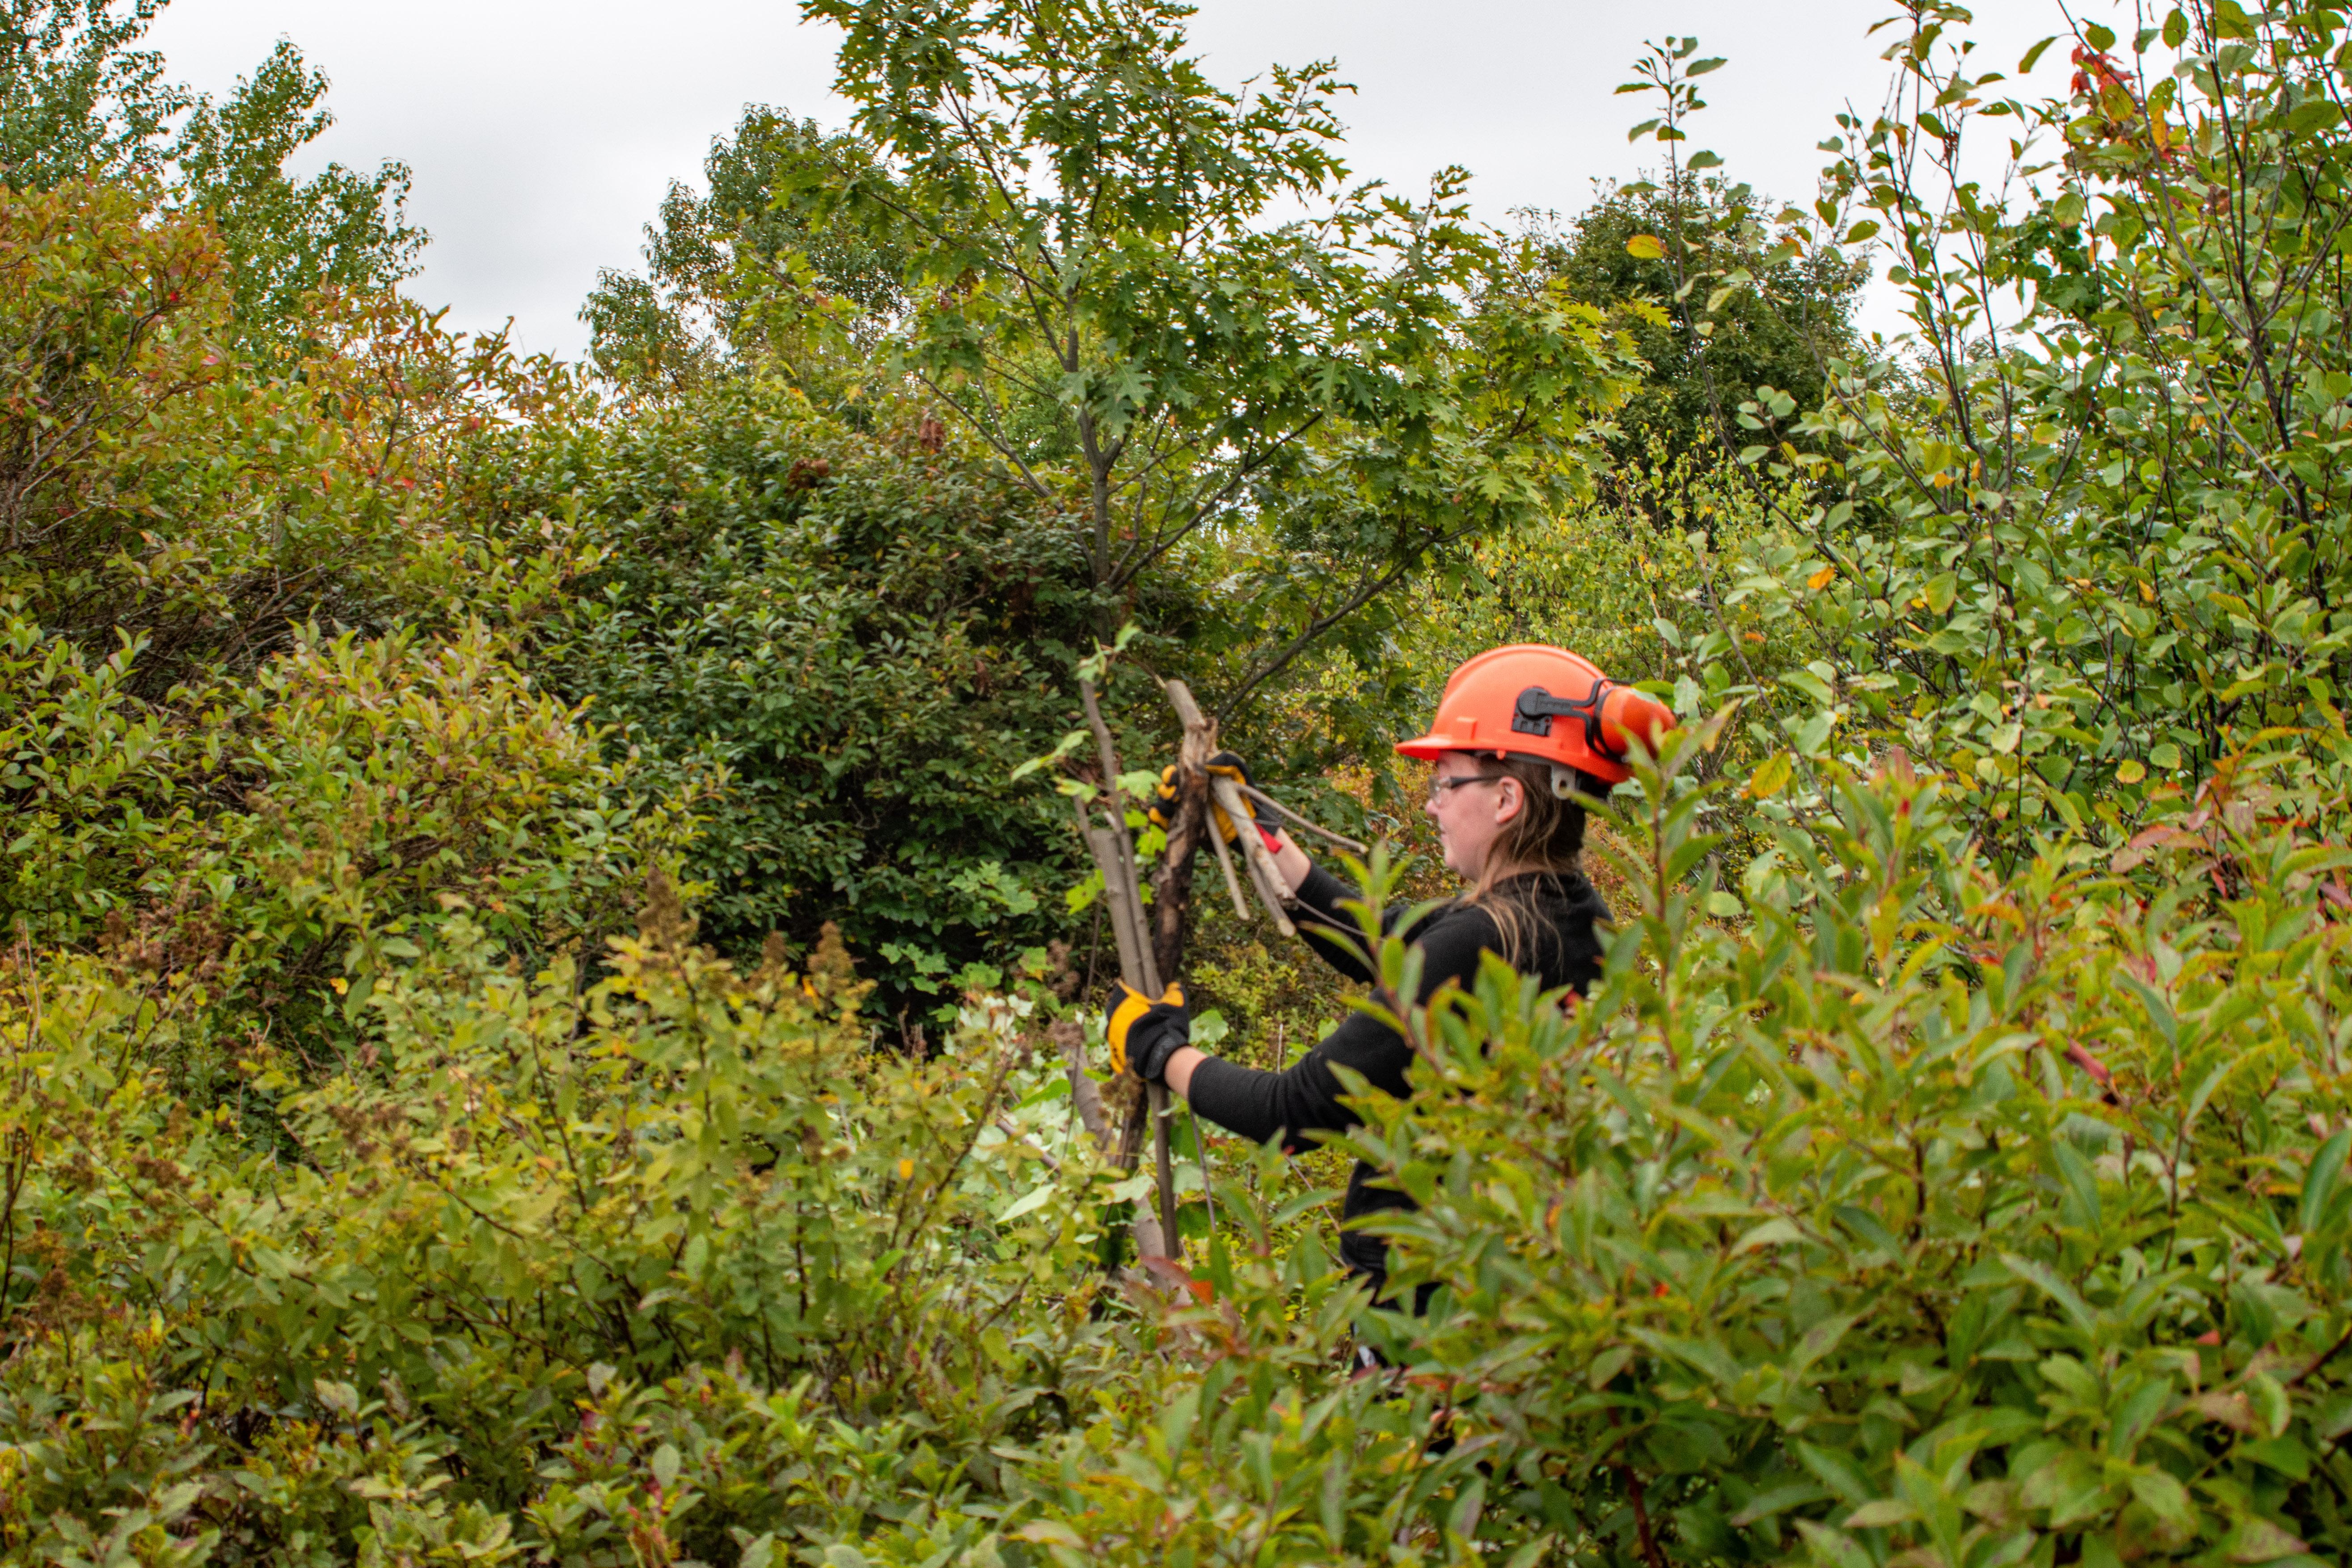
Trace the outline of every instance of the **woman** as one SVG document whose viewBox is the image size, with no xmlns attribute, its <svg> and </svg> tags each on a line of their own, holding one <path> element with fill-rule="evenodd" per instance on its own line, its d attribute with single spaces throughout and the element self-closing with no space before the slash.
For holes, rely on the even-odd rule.
<svg viewBox="0 0 2352 1568">
<path fill-rule="evenodd" d="M 1573 795 L 1601 795 L 1630 774 L 1622 759 L 1635 734 L 1654 746 L 1673 716 L 1648 696 L 1610 681 L 1586 660 L 1557 647 L 1522 644 L 1491 650 L 1464 664 L 1447 683 L 1432 731 L 1395 749 L 1435 765 L 1424 809 L 1438 831 L 1444 865 L 1466 882 L 1468 890 L 1407 933 L 1422 951 L 1421 1001 L 1449 982 L 1473 985 L 1484 952 L 1493 952 L 1549 987 L 1572 986 L 1581 994 L 1600 972 L 1601 948 L 1593 927 L 1608 911 L 1579 867 L 1586 816 Z M 1189 1046 L 1189 1017 L 1178 987 L 1159 1003 L 1129 990 L 1109 1016 L 1113 1060 L 1186 1098 L 1196 1115 L 1239 1135 L 1299 1151 L 1316 1131 L 1342 1131 L 1357 1124 L 1335 1068 L 1350 1068 L 1384 1093 L 1405 1096 L 1412 1048 L 1402 1035 L 1364 1013 L 1352 1013 L 1296 1064 L 1281 1071 L 1253 1070 Z M 1344 906 L 1360 893 L 1313 864 L 1286 833 L 1259 821 L 1304 936 L 1330 964 L 1353 980 L 1370 978 L 1343 936 L 1360 945 L 1360 928 Z M 1374 1184 L 1375 1171 L 1359 1161 L 1342 1205 L 1343 1223 L 1380 1210 L 1411 1206 L 1405 1194 Z M 1385 1281 L 1386 1242 L 1350 1227 L 1341 1234 L 1341 1258 L 1381 1297 Z M 1223 752 L 1213 764 L 1241 770 L 1239 760 Z M 1218 813 L 1217 826 L 1230 839 L 1234 828 Z"/>
</svg>

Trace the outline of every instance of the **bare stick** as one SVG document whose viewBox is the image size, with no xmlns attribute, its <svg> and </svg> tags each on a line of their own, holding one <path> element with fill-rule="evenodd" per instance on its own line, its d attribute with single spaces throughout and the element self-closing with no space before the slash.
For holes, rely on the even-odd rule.
<svg viewBox="0 0 2352 1568">
<path fill-rule="evenodd" d="M 1264 904 L 1284 937 L 1295 936 L 1296 931 L 1285 911 L 1281 879 L 1236 784 L 1230 779 L 1212 773 L 1210 781 L 1213 795 L 1239 830 L 1236 835 Z"/>
<path fill-rule="evenodd" d="M 1096 856 L 1116 910 L 1123 907 L 1131 947 L 1134 974 L 1127 982 L 1156 1002 L 1164 992 L 1143 915 L 1139 885 L 1139 876 L 1118 795 L 1119 770 L 1114 741 L 1103 718 L 1093 682 L 1080 679 L 1082 705 L 1095 740 L 1101 771 L 1101 805 L 1108 822 L 1107 845 Z M 1167 1091 L 1163 1084 L 1147 1084 L 1147 1102 L 1151 1115 L 1156 1180 L 1164 1246 L 1175 1244 L 1177 1208 L 1166 1114 Z M 1087 835 L 1091 845 L 1097 842 L 1090 827 Z M 1128 954 L 1122 952 L 1122 968 L 1128 968 Z"/>
<path fill-rule="evenodd" d="M 1254 817 L 1244 803 L 1234 780 L 1212 773 L 1208 778 L 1213 799 L 1235 828 L 1253 882 L 1282 936 L 1295 936 L 1295 929 L 1285 912 L 1281 881 L 1262 839 L 1253 828 Z M 1183 681 L 1171 679 L 1165 683 L 1167 695 L 1189 731 L 1198 729 L 1205 732 L 1210 726 Z"/>
<path fill-rule="evenodd" d="M 1214 749 L 1214 726 L 1201 711 L 1184 682 L 1171 679 L 1163 684 L 1187 735 L 1181 755 L 1188 771 L 1200 773 L 1206 782 L 1205 761 Z M 1246 921 L 1249 918 L 1248 906 L 1223 837 L 1215 827 L 1216 812 L 1211 808 L 1205 827 L 1238 919 Z"/>
<path fill-rule="evenodd" d="M 1103 900 L 1109 912 L 1122 981 L 1130 988 L 1141 990 L 1143 983 L 1140 935 L 1133 921 L 1130 903 L 1121 896 L 1125 868 L 1110 831 L 1093 825 L 1083 805 L 1077 807 L 1079 830 L 1104 883 Z"/>
<path fill-rule="evenodd" d="M 1222 834 L 1215 831 L 1213 824 L 1209 837 L 1226 885 L 1237 917 L 1245 922 L 1249 918 L 1249 910 L 1228 848 Z"/>
<path fill-rule="evenodd" d="M 1129 900 L 1126 891 L 1125 868 L 1119 864 L 1116 845 L 1108 832 L 1097 827 L 1089 833 L 1090 843 L 1099 858 L 1098 864 L 1107 868 L 1104 897 L 1110 909 L 1118 945 L 1121 951 L 1121 979 L 1129 988 L 1149 995 L 1139 958 L 1143 945 L 1141 933 L 1137 930 Z"/>
<path fill-rule="evenodd" d="M 1181 756 L 1190 770 L 1206 778 L 1205 761 L 1214 749 L 1214 726 L 1202 713 L 1184 682 L 1171 679 L 1164 684 L 1171 703 L 1185 729 L 1186 739 Z M 1249 918 L 1248 907 L 1223 835 L 1215 829 L 1216 812 L 1212 809 L 1205 826 L 1237 917 L 1245 922 Z"/>
<path fill-rule="evenodd" d="M 1367 845 L 1324 827 L 1299 814 L 1255 786 L 1244 784 L 1241 789 L 1247 798 L 1265 805 L 1295 826 L 1317 835 L 1340 847 L 1360 856 L 1369 856 L 1370 850 Z"/>
<path fill-rule="evenodd" d="M 1132 989 L 1142 976 L 1142 957 L 1149 950 L 1139 930 L 1137 904 L 1111 831 L 1090 824 L 1082 806 L 1079 826 L 1105 884 L 1104 899 L 1110 910 L 1124 982 Z M 1132 1219 L 1139 1258 L 1168 1257 L 1170 1241 L 1176 1234 L 1172 1166 L 1163 1152 L 1167 1136 L 1164 1118 L 1165 1089 L 1148 1085 L 1152 1092 L 1146 1098 L 1155 1120 L 1155 1155 L 1160 1200 L 1157 1211 L 1138 1205 Z M 1125 1129 L 1110 1150 L 1115 1166 L 1123 1171 L 1132 1167 L 1135 1155 Z M 1084 1072 L 1073 1058 L 1074 1088 Z M 1113 1141 L 1107 1125 L 1101 1134 L 1108 1149 Z M 1099 1115 L 1099 1094 L 1093 1096 Z"/>
<path fill-rule="evenodd" d="M 1087 1071 L 1083 1052 L 1083 1033 L 1073 1026 L 1063 1042 L 1074 1107 L 1085 1130 L 1107 1157 L 1112 1154 L 1118 1135 L 1110 1126 L 1098 1088 Z M 1158 1215 L 1140 1206 L 1134 1213 L 1131 1228 L 1139 1258 L 1167 1255 L 1167 1242 Z"/>
<path fill-rule="evenodd" d="M 1149 1082 L 1146 1086 L 1145 1102 L 1150 1121 L 1155 1175 L 1160 1222 L 1169 1247 L 1178 1245 L 1177 1209 L 1168 1116 L 1168 1090 L 1163 1083 Z M 1155 1002 L 1160 998 L 1155 960 L 1144 924 L 1131 854 L 1110 891 L 1114 909 L 1125 910 L 1123 918 L 1130 931 L 1145 982 L 1142 993 Z M 1103 833 L 1107 854 L 1115 854 L 1118 847 L 1108 833 Z M 1171 1249 L 1160 1255 L 1175 1256 Z"/>
<path fill-rule="evenodd" d="M 1238 919 L 1246 922 L 1250 913 L 1223 835 L 1216 826 L 1221 815 L 1202 799 L 1209 776 L 1206 764 L 1215 747 L 1215 724 L 1203 717 L 1182 680 L 1167 680 L 1165 689 L 1184 730 L 1179 753 L 1180 803 L 1170 842 L 1171 865 L 1164 870 L 1163 890 L 1189 889 L 1189 862 L 1201 833 L 1208 837 Z M 1192 1121 L 1211 1247 L 1215 1245 L 1217 1233 L 1213 1172 L 1197 1113 Z M 1180 942 L 1186 910 L 1180 906 L 1160 910 L 1164 927 L 1172 927 Z M 1181 855 L 1186 864 L 1177 865 L 1173 858 Z"/>
</svg>

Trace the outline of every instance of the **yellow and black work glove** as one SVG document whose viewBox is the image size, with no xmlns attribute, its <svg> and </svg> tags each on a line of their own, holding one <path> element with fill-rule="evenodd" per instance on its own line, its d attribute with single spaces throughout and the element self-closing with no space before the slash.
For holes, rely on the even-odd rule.
<svg viewBox="0 0 2352 1568">
<path fill-rule="evenodd" d="M 1177 769 L 1172 764 L 1162 770 L 1148 818 L 1164 831 L 1173 820 L 1178 805 Z M 1255 787 L 1244 762 L 1234 752 L 1223 749 L 1208 759 L 1205 767 L 1210 774 L 1228 778 L 1239 784 Z M 1254 824 L 1269 851 L 1276 850 L 1281 826 L 1264 805 L 1245 796 Z M 1228 846 L 1236 842 L 1235 830 L 1226 813 L 1213 801 L 1209 808 L 1217 832 Z"/>
<path fill-rule="evenodd" d="M 1114 1071 L 1131 1071 L 1149 1083 L 1163 1082 L 1167 1064 L 1177 1050 L 1189 1044 L 1190 1015 L 1179 984 L 1170 983 L 1159 1002 L 1121 983 L 1121 995 L 1108 1013 L 1106 1031 Z"/>
</svg>

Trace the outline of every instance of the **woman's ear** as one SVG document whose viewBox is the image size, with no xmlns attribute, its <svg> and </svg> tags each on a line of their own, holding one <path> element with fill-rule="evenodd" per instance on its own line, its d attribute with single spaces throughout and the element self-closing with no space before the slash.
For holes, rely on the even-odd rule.
<svg viewBox="0 0 2352 1568">
<path fill-rule="evenodd" d="M 1527 803 L 1524 783 L 1515 775 L 1507 774 L 1498 779 L 1496 795 L 1496 823 L 1499 826 L 1516 820 L 1526 808 Z"/>
</svg>

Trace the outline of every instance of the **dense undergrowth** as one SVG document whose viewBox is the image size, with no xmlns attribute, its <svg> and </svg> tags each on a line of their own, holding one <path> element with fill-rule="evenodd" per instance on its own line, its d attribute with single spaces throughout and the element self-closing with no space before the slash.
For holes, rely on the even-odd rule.
<svg viewBox="0 0 2352 1568">
<path fill-rule="evenodd" d="M 845 79 L 902 139 L 987 26 L 999 83 L 1038 95 L 1018 134 L 1134 183 L 1054 275 L 1068 321 L 1124 325 L 1058 370 L 1003 311 L 1035 278 L 997 208 L 950 224 L 959 165 L 747 115 L 725 188 L 765 213 L 677 205 L 665 242 L 698 257 L 686 304 L 607 280 L 648 338 L 599 342 L 604 382 L 473 339 L 327 266 L 296 319 L 256 321 L 257 218 L 142 180 L 26 176 L 0 194 L 0 1555 L 93 1563 L 1542 1563 L 1968 1568 L 2337 1563 L 2352 1556 L 2352 1000 L 2344 981 L 2352 748 L 2343 720 L 2346 546 L 2341 14 L 2251 15 L 2225 3 L 2174 14 L 2129 44 L 2086 22 L 2069 95 L 2029 105 L 1954 50 L 1966 17 L 1923 6 L 1898 44 L 1899 113 L 1843 126 L 1820 205 L 1790 211 L 1695 177 L 1691 41 L 1646 60 L 1668 177 L 1609 197 L 1572 235 L 1488 236 L 1444 192 L 1248 240 L 1274 190 L 1329 194 L 1320 72 L 1228 96 L 1181 58 L 1181 14 L 875 13 Z M 1416 1044 L 1422 1089 L 1300 1160 L 1179 1128 L 1184 1256 L 1139 1265 L 1120 1249 L 1147 1179 L 1112 1169 L 1077 1121 L 1070 1068 L 1114 964 L 1054 776 L 1084 790 L 1073 664 L 1115 639 L 1107 699 L 1138 790 L 1171 733 L 1150 675 L 1184 675 L 1284 795 L 1371 838 L 1374 903 L 1445 893 L 1382 740 L 1418 723 L 1459 658 L 1514 637 L 1564 641 L 1671 699 L 1686 721 L 1593 827 L 1591 869 L 1615 912 L 1602 981 L 1576 1004 L 1502 968 L 1412 1010 L 1413 954 L 1387 943 L 1372 988 L 1341 988 L 1202 895 L 1188 929 L 1201 1042 L 1276 1066 L 1352 1005 L 1388 1011 Z M 1379 1311 L 1337 1270 L 1327 1185 L 1359 1153 L 1420 1200 L 1381 1219 L 1424 1316 Z M 1087 87 L 1143 71 L 1230 157 L 1177 170 Z M 1972 114 L 2044 137 L 2005 206 L 1948 181 Z M 1915 317 L 1908 347 L 1863 344 L 1836 311 L 1875 236 Z M 1633 340 L 1673 346 L 1673 384 L 1620 384 Z M 1215 407 L 1136 379 L 1190 357 Z M 905 288 L 852 289 L 897 255 Z"/>
<path fill-rule="evenodd" d="M 1222 1228 L 1170 1303 L 1105 1279 L 1097 1261 L 1117 1181 L 1072 1132 L 1043 1021 L 1053 992 L 973 1005 L 939 1062 L 871 1051 L 845 954 L 744 973 L 696 949 L 677 904 L 657 897 L 593 984 L 567 961 L 525 976 L 463 920 L 373 1000 L 381 1047 L 309 1081 L 266 1047 L 239 1062 L 253 1095 L 271 1097 L 286 1146 L 256 1150 L 228 1106 L 194 1112 L 139 1047 L 149 1004 L 88 964 L 16 980 L 7 997 L 12 1264 L 27 1278 L 0 1388 L 15 1549 L 165 1560 L 746 1560 L 1444 1561 L 1494 1550 L 1651 1562 L 1934 1552 L 1951 1562 L 2180 1557 L 2326 1562 L 2346 1549 L 2336 1439 L 2352 1426 L 2352 1195 L 2336 927 L 2314 891 L 2347 857 L 2273 831 L 2224 850 L 2237 895 L 2207 918 L 2052 858 L 2003 880 L 1965 842 L 1937 784 L 1899 765 L 1839 784 L 1837 811 L 1787 847 L 1820 861 L 1765 889 L 1738 930 L 1700 919 L 1706 787 L 1670 766 L 1622 827 L 1632 897 L 1602 985 L 1567 1014 L 1503 969 L 1408 1017 L 1437 1094 L 1378 1104 L 1358 1141 L 1423 1202 L 1393 1228 L 1407 1279 L 1443 1285 L 1424 1320 L 1368 1315 L 1312 1239 L 1286 1240 L 1278 1163 L 1223 1169 Z M 1339 1352 L 1365 1334 L 1410 1374 L 1350 1378 Z M 1407 994 L 1412 955 L 1389 945 L 1387 986 Z"/>
</svg>

